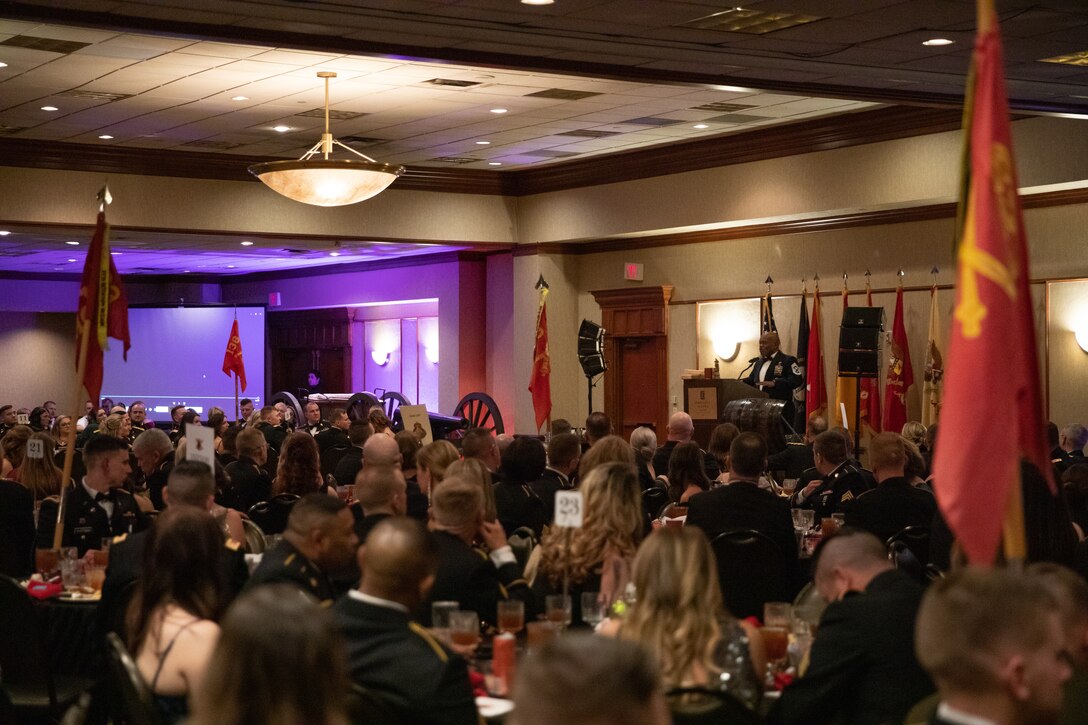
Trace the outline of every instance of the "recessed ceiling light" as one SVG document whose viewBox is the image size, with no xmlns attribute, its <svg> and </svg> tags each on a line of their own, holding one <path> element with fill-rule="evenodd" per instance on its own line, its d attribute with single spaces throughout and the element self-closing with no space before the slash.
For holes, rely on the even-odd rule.
<svg viewBox="0 0 1088 725">
<path fill-rule="evenodd" d="M 694 130 L 695 129 L 704 129 L 708 128 L 708 124 L 707 124 L 702 123 L 693 125 Z"/>
<path fill-rule="evenodd" d="M 50 112 L 54 112 L 59 110 L 59 108 L 54 106 L 44 106 L 39 109 L 45 111 Z"/>
<path fill-rule="evenodd" d="M 521 0 L 522 4 L 537 6 L 541 6 L 553 4 L 555 0 Z"/>
<path fill-rule="evenodd" d="M 717 85 L 712 87 L 718 91 L 729 92 L 741 92 L 746 93 L 755 92 L 755 89 L 744 87 L 728 85 Z"/>
<path fill-rule="evenodd" d="M 508 109 L 502 108 L 494 108 L 489 110 L 491 111 L 489 112 L 496 114 L 503 114 L 508 112 Z"/>
<path fill-rule="evenodd" d="M 331 251 L 333 252 L 329 252 L 329 256 L 336 257 L 340 256 L 340 252 L 336 251 Z"/>
<path fill-rule="evenodd" d="M 117 256 L 122 255 L 122 252 L 116 251 L 112 251 L 110 252 L 111 256 Z"/>
<path fill-rule="evenodd" d="M 0 230 L 0 236 L 7 236 L 11 234 L 13 232 L 6 230 Z"/>
<path fill-rule="evenodd" d="M 7 67 L 8 64 L 4 63 L 5 62 L 0 62 L 0 68 Z"/>
<path fill-rule="evenodd" d="M 98 138 L 102 140 L 110 140 L 114 138 L 114 136 L 106 134 L 102 134 L 104 135 L 99 135 Z"/>
<path fill-rule="evenodd" d="M 239 96 L 235 96 L 231 98 L 231 100 L 236 101 L 243 101 L 248 100 L 248 97 L 240 95 Z"/>
<path fill-rule="evenodd" d="M 226 265 L 226 268 L 229 269 L 234 269 L 235 267 L 235 265 Z"/>
<path fill-rule="evenodd" d="M 290 127 L 282 125 L 278 125 L 273 127 L 272 131 L 273 130 L 280 133 L 284 133 L 291 130 Z"/>
<path fill-rule="evenodd" d="M 935 38 L 924 41 L 922 44 L 925 46 L 945 46 L 953 44 L 955 41 L 950 39 L 942 38 Z"/>
<path fill-rule="evenodd" d="M 192 271 L 187 269 L 182 271 L 184 272 L 182 273 L 189 273 Z"/>
<path fill-rule="evenodd" d="M 70 263 L 76 262 L 78 260 L 74 259 L 68 259 L 67 261 Z"/>
<path fill-rule="evenodd" d="M 490 141 L 483 140 L 481 141 L 474 142 L 478 145 L 490 145 L 491 143 Z"/>
<path fill-rule="evenodd" d="M 66 244 L 72 246 L 78 246 L 80 242 L 69 240 L 71 241 L 66 241 Z"/>
<path fill-rule="evenodd" d="M 248 241 L 242 241 L 240 244 L 243 246 L 252 246 L 254 243 L 251 241 L 246 240 Z"/>
<path fill-rule="evenodd" d="M 500 166 L 503 164 L 500 162 L 489 162 L 489 165 L 492 166 Z"/>
</svg>

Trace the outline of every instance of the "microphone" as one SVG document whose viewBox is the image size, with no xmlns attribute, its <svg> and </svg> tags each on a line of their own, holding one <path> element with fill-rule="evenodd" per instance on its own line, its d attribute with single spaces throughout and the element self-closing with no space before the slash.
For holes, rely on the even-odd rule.
<svg viewBox="0 0 1088 725">
<path fill-rule="evenodd" d="M 748 362 L 748 364 L 745 369 L 741 371 L 737 378 L 739 380 L 743 378 L 746 374 L 753 366 L 757 362 L 762 358 L 758 357 L 751 358 Z"/>
<path fill-rule="evenodd" d="M 751 364 L 752 364 L 759 361 L 762 357 L 757 356 L 752 358 L 748 361 L 750 365 Z"/>
</svg>

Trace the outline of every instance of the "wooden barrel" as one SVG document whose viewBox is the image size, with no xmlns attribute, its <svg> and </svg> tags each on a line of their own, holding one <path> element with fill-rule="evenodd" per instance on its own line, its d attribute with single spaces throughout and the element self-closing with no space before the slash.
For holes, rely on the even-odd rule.
<svg viewBox="0 0 1088 725">
<path fill-rule="evenodd" d="M 743 432 L 755 432 L 761 435 L 767 443 L 769 455 L 786 449 L 785 427 L 782 423 L 781 415 L 786 401 L 769 398 L 751 398 L 730 401 L 726 405 L 720 421 L 734 423 Z"/>
</svg>

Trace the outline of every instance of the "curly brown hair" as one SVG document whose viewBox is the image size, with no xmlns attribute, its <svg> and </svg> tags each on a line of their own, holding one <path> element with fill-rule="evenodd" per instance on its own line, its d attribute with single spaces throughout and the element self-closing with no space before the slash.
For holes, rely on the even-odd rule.
<svg viewBox="0 0 1088 725">
<path fill-rule="evenodd" d="M 312 436 L 305 432 L 297 431 L 287 436 L 281 448 L 276 475 L 272 489 L 273 494 L 289 493 L 301 496 L 319 491 L 323 483 L 320 468 L 320 458 L 317 444 Z"/>
</svg>

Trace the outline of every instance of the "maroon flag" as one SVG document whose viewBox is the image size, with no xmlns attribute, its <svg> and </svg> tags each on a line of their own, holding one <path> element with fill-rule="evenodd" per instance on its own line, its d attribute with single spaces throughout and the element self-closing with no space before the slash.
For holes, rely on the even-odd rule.
<svg viewBox="0 0 1088 725">
<path fill-rule="evenodd" d="M 82 383 L 90 400 L 97 406 L 100 396 L 103 377 L 103 350 L 108 348 L 108 336 L 123 341 L 124 346 L 123 353 L 125 360 L 131 346 L 127 318 L 127 297 L 120 277 L 110 255 L 109 229 L 104 210 L 98 213 L 96 228 L 88 251 L 82 278 L 77 313 L 77 371 L 79 367 L 79 350 L 86 344 L 86 361 Z"/>
<path fill-rule="evenodd" d="M 222 367 L 222 371 L 229 376 L 233 372 L 237 377 L 242 391 L 244 392 L 247 386 L 245 369 L 237 319 L 234 319 L 225 353 Z"/>
<path fill-rule="evenodd" d="M 883 426 L 885 431 L 900 432 L 907 421 L 906 395 L 913 382 L 913 372 L 904 321 L 903 304 L 903 290 L 901 284 L 897 290 L 896 305 L 894 313 L 888 370 L 885 391 Z"/>
<path fill-rule="evenodd" d="M 540 297 L 536 330 L 531 379 L 528 389 L 531 391 L 537 429 L 541 428 L 550 416 L 551 411 L 550 378 L 550 358 L 548 346 L 548 334 L 546 312 L 546 298 L 548 291 L 546 287 L 542 287 Z"/>
</svg>

